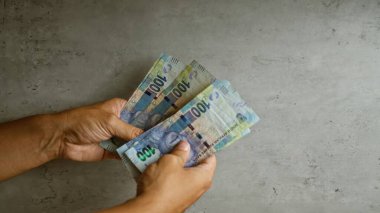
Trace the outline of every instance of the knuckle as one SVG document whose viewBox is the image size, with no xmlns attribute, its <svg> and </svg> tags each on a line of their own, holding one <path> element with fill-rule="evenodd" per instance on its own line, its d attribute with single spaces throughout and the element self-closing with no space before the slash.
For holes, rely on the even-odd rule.
<svg viewBox="0 0 380 213">
<path fill-rule="evenodd" d="M 126 101 L 124 99 L 120 98 L 113 98 L 109 101 L 112 103 L 117 106 L 122 105 L 124 105 Z"/>
<path fill-rule="evenodd" d="M 117 128 L 115 128 L 117 125 L 117 120 L 116 122 L 117 117 L 110 113 L 106 113 L 105 116 L 104 120 L 106 127 L 110 130 L 112 134 L 116 134 Z"/>
<path fill-rule="evenodd" d="M 102 103 L 108 104 L 106 103 L 114 103 L 118 101 L 118 98 L 114 98 L 116 97 L 109 99 Z"/>
<path fill-rule="evenodd" d="M 126 101 L 124 99 L 115 97 L 115 98 L 110 99 L 109 102 L 110 102 L 117 105 L 120 104 L 122 104 Z"/>
<path fill-rule="evenodd" d="M 107 122 L 108 123 L 112 125 L 114 124 L 116 120 L 115 121 L 116 117 L 116 116 L 111 113 L 106 113 L 105 117 Z"/>
<path fill-rule="evenodd" d="M 142 175 L 143 177 L 146 176 L 152 176 L 155 172 L 157 168 L 157 164 L 156 163 L 152 163 L 154 164 L 149 165 L 145 171 Z"/>
<path fill-rule="evenodd" d="M 149 169 L 147 168 L 139 177 L 137 181 L 138 183 L 143 184 L 151 182 L 155 180 L 157 176 L 157 172 L 155 168 L 151 167 L 151 169 Z"/>
<path fill-rule="evenodd" d="M 119 98 L 115 97 L 109 100 L 112 102 L 116 102 L 122 100 Z"/>
<path fill-rule="evenodd" d="M 171 154 L 166 154 L 165 156 L 164 154 L 164 159 L 168 160 L 169 161 L 174 161 L 176 157 L 175 155 Z"/>
<path fill-rule="evenodd" d="M 212 184 L 210 183 L 206 183 L 203 188 L 205 192 L 206 191 L 209 190 L 211 188 Z"/>
<path fill-rule="evenodd" d="M 213 184 L 213 183 L 212 179 L 210 179 L 207 184 L 208 188 L 211 188 Z"/>
<path fill-rule="evenodd" d="M 178 157 L 172 154 L 168 154 L 164 155 L 161 159 L 161 162 L 167 165 L 172 165 L 176 164 L 177 160 Z"/>
<path fill-rule="evenodd" d="M 132 137 L 136 137 L 143 133 L 144 132 L 140 129 L 135 127 L 132 127 L 131 133 Z"/>
<path fill-rule="evenodd" d="M 212 184 L 212 179 L 213 178 L 209 177 L 206 179 L 205 180 L 203 184 L 203 187 L 205 191 L 206 191 L 211 188 Z"/>
</svg>

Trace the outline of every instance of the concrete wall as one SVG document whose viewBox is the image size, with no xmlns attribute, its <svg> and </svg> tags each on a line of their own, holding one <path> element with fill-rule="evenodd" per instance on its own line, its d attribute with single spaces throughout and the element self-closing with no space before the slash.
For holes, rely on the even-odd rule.
<svg viewBox="0 0 380 213">
<path fill-rule="evenodd" d="M 44 1 L 0 0 L 0 121 L 6 121 L 33 114 L 51 112 L 92 103 L 113 97 L 128 97 L 133 91 L 154 61 L 162 51 L 178 56 L 185 62 L 197 59 L 219 78 L 230 80 L 260 116 L 262 121 L 253 128 L 253 133 L 218 155 L 218 166 L 213 188 L 187 212 L 380 212 L 380 1 L 320 0 L 220 1 L 66 1 L 58 0 Z M 134 196 L 135 184 L 120 162 L 76 163 L 61 160 L 52 162 L 0 184 L 0 212 L 87 212 L 114 205 Z"/>
</svg>

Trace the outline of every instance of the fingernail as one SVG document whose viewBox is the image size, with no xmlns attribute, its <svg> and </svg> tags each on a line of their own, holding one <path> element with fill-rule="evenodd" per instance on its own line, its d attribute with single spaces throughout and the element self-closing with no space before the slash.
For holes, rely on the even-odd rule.
<svg viewBox="0 0 380 213">
<path fill-rule="evenodd" d="M 178 144 L 178 149 L 184 151 L 188 151 L 190 148 L 189 144 L 187 143 L 189 142 L 181 141 L 179 145 Z"/>
</svg>

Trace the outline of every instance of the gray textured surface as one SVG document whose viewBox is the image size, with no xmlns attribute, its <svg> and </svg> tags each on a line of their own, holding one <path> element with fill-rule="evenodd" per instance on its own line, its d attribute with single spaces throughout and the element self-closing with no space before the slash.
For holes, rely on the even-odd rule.
<svg viewBox="0 0 380 213">
<path fill-rule="evenodd" d="M 345 1 L 341 0 L 301 1 L 180 1 L 23 1 L 2 0 L 0 14 L 0 120 L 5 121 L 32 114 L 57 111 L 114 97 L 128 97 L 162 50 L 175 55 L 188 62 L 195 57 L 218 77 L 230 80 L 262 118 L 252 134 L 218 155 L 219 162 L 213 188 L 187 212 L 380 212 L 380 1 Z M 134 196 L 135 185 L 119 162 L 79 163 L 63 161 L 55 161 L 0 184 L 0 212 L 86 212 L 110 206 Z"/>
</svg>

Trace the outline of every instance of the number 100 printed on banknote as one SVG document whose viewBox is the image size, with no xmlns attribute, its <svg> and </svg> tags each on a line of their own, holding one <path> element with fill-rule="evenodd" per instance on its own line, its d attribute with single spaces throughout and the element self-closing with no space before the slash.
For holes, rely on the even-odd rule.
<svg viewBox="0 0 380 213">
<path fill-rule="evenodd" d="M 185 166 L 193 166 L 211 154 L 222 149 L 243 136 L 249 133 L 249 128 L 259 120 L 259 118 L 250 107 L 248 107 L 238 93 L 233 89 L 228 81 L 217 80 L 209 86 L 173 115 L 128 143 L 130 145 L 124 145 L 117 149 L 117 151 L 124 162 L 132 162 L 135 167 L 141 172 L 145 170 L 147 166 L 156 161 L 164 154 L 170 152 L 179 141 L 184 140 L 189 142 L 191 149 L 190 156 Z"/>
<path fill-rule="evenodd" d="M 148 106 L 166 87 L 170 85 L 177 76 L 186 66 L 176 58 L 166 54 L 162 54 L 155 62 L 152 67 L 129 99 L 126 104 L 123 108 L 119 118 L 128 123 L 133 123 L 136 117 L 138 117 Z M 115 152 L 117 148 L 124 144 L 126 142 L 115 138 L 109 139 L 111 140 L 101 142 L 100 145 L 105 149 L 112 152 Z M 142 127 L 137 125 L 137 127 L 142 128 Z"/>
<path fill-rule="evenodd" d="M 184 140 L 190 144 L 190 156 L 185 166 L 193 166 L 214 153 L 224 149 L 239 139 L 247 135 L 251 132 L 250 128 L 260 119 L 246 103 L 227 80 L 218 80 L 203 66 L 194 60 L 189 65 L 185 65 L 178 58 L 165 54 L 161 54 L 123 108 L 120 118 L 125 122 L 145 130 L 143 134 L 129 141 L 125 141 L 115 138 L 101 142 L 101 146 L 109 151 L 117 152 L 132 175 L 136 177 L 150 165 L 155 162 L 163 155 L 170 152 L 180 140 Z"/>
</svg>

